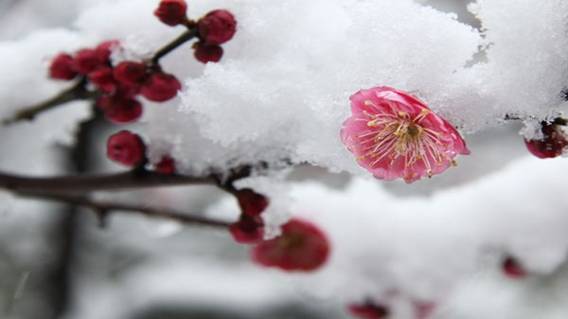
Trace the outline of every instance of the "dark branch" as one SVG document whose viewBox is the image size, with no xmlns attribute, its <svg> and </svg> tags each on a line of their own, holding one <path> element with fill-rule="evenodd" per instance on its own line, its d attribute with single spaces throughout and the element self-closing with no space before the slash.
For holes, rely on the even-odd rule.
<svg viewBox="0 0 568 319">
<path fill-rule="evenodd" d="M 31 121 L 39 114 L 47 111 L 72 101 L 93 99 L 97 96 L 97 92 L 91 92 L 86 89 L 86 79 L 82 79 L 73 86 L 59 93 L 55 96 L 47 100 L 31 106 L 22 109 L 16 112 L 11 118 L 5 119 L 2 123 L 3 125 L 7 125 L 22 121 Z"/>
<path fill-rule="evenodd" d="M 21 197 L 35 198 L 60 202 L 91 209 L 96 213 L 102 215 L 110 214 L 110 212 L 142 215 L 154 218 L 161 218 L 179 222 L 184 224 L 226 228 L 230 226 L 229 222 L 213 220 L 203 217 L 187 214 L 182 212 L 169 209 L 110 202 L 93 200 L 82 196 L 58 194 L 47 194 L 19 193 Z"/>
<path fill-rule="evenodd" d="M 136 170 L 123 173 L 104 175 L 80 176 L 46 177 L 29 177 L 9 174 L 4 172 L 0 172 L 0 188 L 17 193 L 49 194 L 74 193 L 86 193 L 96 191 L 106 191 L 136 189 L 164 186 L 193 185 L 217 185 L 218 181 L 214 176 L 195 177 L 189 176 L 158 174 L 154 172 Z"/>
<path fill-rule="evenodd" d="M 158 50 L 154 55 L 149 62 L 151 66 L 158 67 L 160 59 L 167 55 L 176 49 L 197 36 L 197 28 L 193 27 L 186 31 L 177 38 L 170 43 Z"/>
</svg>

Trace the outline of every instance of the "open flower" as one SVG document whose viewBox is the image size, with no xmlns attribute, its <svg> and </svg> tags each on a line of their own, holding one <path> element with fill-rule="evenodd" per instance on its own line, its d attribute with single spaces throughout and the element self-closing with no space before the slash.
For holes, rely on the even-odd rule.
<svg viewBox="0 0 568 319">
<path fill-rule="evenodd" d="M 360 91 L 351 96 L 351 104 L 352 116 L 345 121 L 341 133 L 342 141 L 351 152 L 356 156 L 358 163 L 379 179 L 392 180 L 403 178 L 408 184 L 426 176 L 430 177 L 441 173 L 455 163 L 454 158 L 459 154 L 470 154 L 465 142 L 454 127 L 427 107 L 425 103 L 407 93 L 389 87 L 383 86 Z"/>
</svg>

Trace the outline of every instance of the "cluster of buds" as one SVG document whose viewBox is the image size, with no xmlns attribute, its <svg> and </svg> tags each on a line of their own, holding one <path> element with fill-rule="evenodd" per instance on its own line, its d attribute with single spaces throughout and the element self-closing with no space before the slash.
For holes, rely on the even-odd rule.
<svg viewBox="0 0 568 319">
<path fill-rule="evenodd" d="M 568 149 L 568 120 L 561 118 L 557 118 L 550 122 L 543 122 L 541 125 L 542 139 L 525 139 L 525 143 L 529 151 L 535 156 L 539 158 L 554 158 L 563 155 Z"/>
<path fill-rule="evenodd" d="M 251 189 L 246 188 L 234 192 L 241 210 L 240 219 L 230 227 L 230 231 L 235 241 L 244 244 L 252 244 L 252 258 L 255 263 L 267 267 L 276 267 L 286 271 L 314 271 L 321 267 L 327 261 L 330 251 L 330 244 L 325 234 L 318 227 L 311 223 L 300 219 L 292 219 L 282 227 L 282 235 L 270 240 L 263 240 L 264 234 L 264 222 L 261 215 L 269 205 L 269 200 L 263 195 L 258 193 Z"/>
<path fill-rule="evenodd" d="M 115 162 L 128 167 L 144 167 L 148 161 L 146 155 L 146 146 L 143 140 L 139 135 L 126 130 L 122 130 L 110 136 L 107 141 L 107 157 Z M 158 163 L 154 165 L 154 170 L 157 172 L 170 175 L 176 172 L 175 160 L 170 155 L 164 155 Z"/>
<path fill-rule="evenodd" d="M 99 94 L 96 105 L 104 112 L 106 118 L 112 122 L 120 124 L 135 121 L 142 115 L 142 105 L 136 96 L 141 95 L 150 101 L 159 102 L 164 102 L 175 97 L 181 88 L 181 84 L 175 76 L 162 72 L 159 67 L 152 66 L 148 63 L 129 61 L 122 62 L 113 68 L 110 58 L 112 50 L 120 45 L 117 41 L 106 41 L 94 48 L 81 49 L 73 55 L 62 53 L 55 57 L 50 66 L 49 72 L 52 79 L 71 80 L 81 77 L 93 85 Z"/>
<path fill-rule="evenodd" d="M 93 72 L 102 68 L 109 67 L 111 63 L 110 58 L 112 47 L 118 44 L 116 41 L 106 41 L 94 48 L 84 49 L 80 50 L 73 56 L 66 53 L 61 53 L 54 58 L 50 66 L 49 73 L 51 78 L 61 80 L 72 80 L 79 76 L 87 76 Z"/>
<path fill-rule="evenodd" d="M 96 105 L 109 121 L 118 124 L 130 123 L 140 118 L 143 112 L 143 107 L 137 96 L 142 96 L 152 102 L 165 102 L 175 98 L 182 87 L 181 82 L 174 75 L 164 72 L 159 64 L 159 58 L 173 50 L 170 43 L 169 51 L 161 52 L 152 59 L 145 61 L 123 61 L 114 66 L 111 60 L 112 51 L 120 46 L 119 41 L 105 41 L 94 48 L 84 48 L 73 54 L 61 53 L 52 60 L 49 69 L 49 74 L 52 79 L 69 81 L 79 79 L 84 88 L 91 87 L 95 88 Z M 155 12 L 160 21 L 170 26 L 183 25 L 188 28 L 186 41 L 195 37 L 200 40 L 193 46 L 196 59 L 204 63 L 219 61 L 224 53 L 220 45 L 232 39 L 236 31 L 236 20 L 228 10 L 215 10 L 210 12 L 196 22 L 187 18 L 187 3 L 183 0 L 162 0 Z M 112 160 L 128 167 L 144 167 L 148 161 L 145 154 L 145 144 L 139 136 L 127 131 L 121 131 L 109 138 L 107 144 L 107 156 Z M 254 213 L 247 208 L 239 226 L 241 230 L 246 229 L 244 237 L 261 238 L 263 232 L 260 212 Z M 174 174 L 176 170 L 174 158 L 165 155 L 153 168 L 159 173 Z"/>
<path fill-rule="evenodd" d="M 237 23 L 231 12 L 221 9 L 211 11 L 197 21 L 190 20 L 187 16 L 187 3 L 183 0 L 162 0 L 159 6 L 154 13 L 164 24 L 171 26 L 183 25 L 191 29 L 196 29 L 199 40 L 193 46 L 195 58 L 202 63 L 217 62 L 222 58 L 224 51 L 221 45 L 231 40 L 236 32 Z"/>
<path fill-rule="evenodd" d="M 104 94 L 97 102 L 98 107 L 103 111 L 109 120 L 118 123 L 127 123 L 138 119 L 142 113 L 142 105 L 135 97 L 140 94 L 148 100 L 155 102 L 165 102 L 176 97 L 178 92 L 181 88 L 181 83 L 174 75 L 163 72 L 157 67 L 152 67 L 147 63 L 132 61 L 123 61 L 114 68 L 106 70 L 104 75 L 101 73 L 101 79 L 98 83 L 91 80 Z M 110 90 L 104 91 L 102 85 L 106 85 Z"/>
<path fill-rule="evenodd" d="M 174 98 L 182 87 L 181 83 L 174 75 L 164 72 L 156 61 L 124 61 L 115 66 L 111 62 L 111 51 L 119 46 L 119 41 L 106 41 L 94 48 L 87 48 L 80 50 L 73 55 L 66 53 L 59 54 L 52 60 L 49 70 L 50 78 L 69 81 L 80 77 L 86 83 L 90 83 L 98 92 L 97 105 L 103 112 L 108 120 L 116 124 L 130 123 L 140 118 L 143 112 L 142 104 L 137 97 L 141 95 L 149 101 L 158 102 L 165 102 Z M 218 62 L 224 53 L 221 45 L 232 39 L 236 31 L 236 21 L 233 15 L 227 10 L 215 10 L 210 12 L 196 22 L 191 20 L 187 16 L 187 5 L 184 0 L 162 0 L 154 14 L 164 23 L 171 26 L 183 25 L 187 27 L 193 36 L 199 39 L 193 46 L 197 60 L 204 63 L 211 62 Z"/>
</svg>

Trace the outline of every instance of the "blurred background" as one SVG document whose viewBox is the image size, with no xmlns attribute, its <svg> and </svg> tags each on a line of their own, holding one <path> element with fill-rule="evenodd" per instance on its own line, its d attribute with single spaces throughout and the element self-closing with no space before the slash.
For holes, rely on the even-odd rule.
<svg viewBox="0 0 568 319">
<path fill-rule="evenodd" d="M 333 319 L 348 318 L 343 305 L 332 298 L 307 297 L 291 285 L 288 277 L 276 271 L 260 270 L 250 263 L 246 247 L 235 244 L 226 232 L 181 226 L 167 222 L 117 215 L 112 216 L 105 227 L 100 227 L 99 222 L 90 212 L 82 212 L 66 206 L 29 201 L 18 201 L 8 206 L 0 205 L 3 221 L 0 226 L 0 318 L 158 319 Z M 81 8 L 97 3 L 97 0 L 0 0 L 0 41 L 16 40 L 40 28 L 69 27 Z M 87 172 L 108 171 L 101 151 L 108 127 L 101 121 L 93 120 L 83 124 L 79 136 L 80 147 L 59 145 L 46 150 L 39 161 L 48 162 L 52 169 L 62 172 Z M 212 188 L 193 187 L 128 193 L 123 196 L 143 197 L 153 203 L 181 207 L 191 211 L 204 210 L 208 204 L 224 195 Z M 456 13 L 460 21 L 478 27 L 477 20 L 466 11 L 466 0 L 421 0 L 420 2 L 444 11 Z M 316 179 L 333 187 L 340 187 L 347 182 L 347 176 L 330 174 L 314 168 L 303 168 L 293 176 L 306 179 Z M 0 144 L 4 151 L 9 142 L 3 139 Z M 513 137 L 516 130 L 510 130 Z"/>
</svg>

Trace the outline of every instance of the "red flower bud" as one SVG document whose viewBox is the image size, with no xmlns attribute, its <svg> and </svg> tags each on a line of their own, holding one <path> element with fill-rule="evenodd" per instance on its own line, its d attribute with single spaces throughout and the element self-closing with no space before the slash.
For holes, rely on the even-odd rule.
<svg viewBox="0 0 568 319">
<path fill-rule="evenodd" d="M 212 11 L 198 21 L 198 30 L 200 38 L 207 44 L 216 45 L 222 44 L 232 39 L 236 31 L 237 22 L 231 12 L 222 9 Z"/>
<path fill-rule="evenodd" d="M 260 243 L 253 249 L 252 254 L 253 260 L 259 264 L 268 267 L 277 267 L 287 271 L 313 271 L 321 267 L 327 261 L 330 251 L 330 244 L 324 233 L 317 227 L 311 223 L 297 219 L 293 219 L 282 227 L 282 235 L 274 239 Z"/>
<path fill-rule="evenodd" d="M 130 123 L 140 118 L 143 111 L 142 104 L 135 99 L 118 95 L 112 96 L 104 96 L 98 99 L 97 106 L 103 110 L 106 118 L 110 121 L 119 124 Z"/>
<path fill-rule="evenodd" d="M 139 165 L 145 161 L 145 145 L 140 136 L 129 131 L 123 130 L 109 137 L 107 144 L 107 154 L 108 158 L 123 165 L 133 167 Z"/>
<path fill-rule="evenodd" d="M 527 272 L 526 271 L 522 266 L 515 258 L 511 257 L 506 257 L 502 264 L 502 269 L 505 275 L 510 278 L 515 279 L 519 279 L 523 278 L 527 276 Z"/>
<path fill-rule="evenodd" d="M 151 101 L 158 102 L 163 102 L 174 98 L 181 89 L 181 84 L 174 75 L 168 74 L 159 72 L 161 73 L 153 73 L 150 77 L 143 85 L 140 92 L 146 98 Z"/>
<path fill-rule="evenodd" d="M 74 59 L 74 68 L 80 73 L 86 75 L 92 72 L 98 68 L 106 65 L 105 61 L 101 60 L 98 53 L 95 49 L 84 49 L 77 52 Z"/>
<path fill-rule="evenodd" d="M 218 45 L 209 45 L 201 42 L 197 42 L 194 47 L 195 51 L 194 50 L 194 55 L 197 60 L 203 63 L 216 62 L 220 61 L 222 57 L 224 52 L 222 47 Z"/>
<path fill-rule="evenodd" d="M 269 203 L 268 199 L 264 196 L 252 190 L 252 189 L 247 188 L 237 191 L 235 195 L 237 198 L 240 207 L 243 214 L 247 215 L 251 217 L 255 217 L 259 216 L 265 210 Z"/>
<path fill-rule="evenodd" d="M 95 50 L 97 55 L 97 57 L 101 63 L 105 63 L 110 64 L 110 59 L 112 52 L 113 48 L 118 46 L 120 41 L 116 40 L 110 40 L 108 41 L 103 42 L 97 46 Z"/>
<path fill-rule="evenodd" d="M 75 78 L 78 74 L 75 70 L 73 66 L 74 65 L 74 61 L 71 55 L 63 53 L 61 53 L 54 58 L 51 63 L 49 70 L 49 74 L 51 78 L 61 80 L 71 80 Z"/>
<path fill-rule="evenodd" d="M 114 76 L 116 80 L 127 86 L 138 86 L 143 84 L 146 78 L 147 74 L 147 67 L 144 63 L 138 62 L 128 61 L 124 61 L 117 65 L 114 69 Z"/>
<path fill-rule="evenodd" d="M 91 72 L 88 76 L 89 80 L 103 93 L 113 93 L 117 90 L 117 85 L 114 77 L 112 68 L 108 67 L 103 67 Z"/>
<path fill-rule="evenodd" d="M 230 226 L 230 230 L 231 234 L 236 242 L 243 244 L 253 244 L 261 242 L 263 238 L 264 234 L 264 229 L 262 220 L 259 218 L 253 218 L 242 214 L 240 220 Z"/>
<path fill-rule="evenodd" d="M 162 0 L 159 5 L 159 7 L 155 10 L 154 15 L 160 19 L 164 24 L 171 26 L 175 26 L 179 24 L 183 24 L 187 19 L 187 3 L 183 0 Z"/>
<path fill-rule="evenodd" d="M 155 165 L 155 171 L 164 174 L 170 175 L 175 173 L 176 172 L 176 168 L 175 161 L 171 156 L 166 155 L 161 158 L 160 162 Z"/>
<path fill-rule="evenodd" d="M 352 304 L 348 306 L 349 313 L 353 316 L 358 318 L 365 319 L 386 319 L 389 315 L 390 312 L 387 307 L 380 305 L 376 305 L 370 302 L 362 304 Z"/>
<path fill-rule="evenodd" d="M 525 140 L 526 147 L 536 157 L 544 159 L 557 157 L 563 154 L 568 148 L 568 137 L 566 133 L 566 120 L 559 118 L 551 123 L 544 123 L 541 130 L 544 136 L 541 140 Z"/>
</svg>

